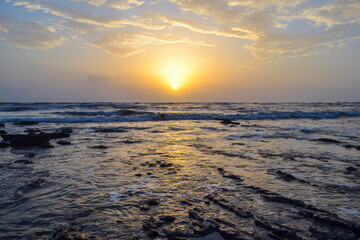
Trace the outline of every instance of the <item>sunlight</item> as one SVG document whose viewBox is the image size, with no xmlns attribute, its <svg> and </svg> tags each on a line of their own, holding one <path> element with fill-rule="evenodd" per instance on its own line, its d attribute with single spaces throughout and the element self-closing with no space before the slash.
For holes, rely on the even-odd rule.
<svg viewBox="0 0 360 240">
<path fill-rule="evenodd" d="M 172 86 L 174 90 L 178 90 L 178 87 L 177 83 L 173 83 L 173 86 Z"/>
<path fill-rule="evenodd" d="M 170 87 L 174 90 L 179 90 L 185 83 L 188 79 L 187 78 L 189 77 L 190 71 L 189 67 L 184 63 L 186 62 L 174 61 L 176 60 L 168 62 L 164 64 L 162 72 L 163 78 L 166 83 Z"/>
</svg>

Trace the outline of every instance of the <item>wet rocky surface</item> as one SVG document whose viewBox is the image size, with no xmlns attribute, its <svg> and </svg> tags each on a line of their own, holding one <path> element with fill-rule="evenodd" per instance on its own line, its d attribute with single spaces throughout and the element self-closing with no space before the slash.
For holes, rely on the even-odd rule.
<svg viewBox="0 0 360 240">
<path fill-rule="evenodd" d="M 0 199 L 0 239 L 191 239 L 196 240 L 221 239 L 360 239 L 359 217 L 340 215 L 326 198 L 330 196 L 347 199 L 340 203 L 347 209 L 356 202 L 346 205 L 359 195 L 358 184 L 360 164 L 356 149 L 342 147 L 341 143 L 325 141 L 316 141 L 323 145 L 334 144 L 344 151 L 352 151 L 348 158 L 319 151 L 312 152 L 301 149 L 280 148 L 285 142 L 281 142 L 276 150 L 272 141 L 266 147 L 258 147 L 268 144 L 263 139 L 253 142 L 242 139 L 229 140 L 229 134 L 233 138 L 233 131 L 255 128 L 259 125 L 239 126 L 226 130 L 223 135 L 218 133 L 208 136 L 198 133 L 194 129 L 200 123 L 196 122 L 191 125 L 171 126 L 171 131 L 162 124 L 150 127 L 139 127 L 125 128 L 117 126 L 102 128 L 112 130 L 96 131 L 90 126 L 82 128 L 76 125 L 76 132 L 69 128 L 32 129 L 21 135 L 19 140 L 9 134 L 5 138 L 9 147 L 1 149 L 0 166 L 3 195 Z M 319 180 L 326 179 L 326 175 L 342 178 L 343 185 Z M 40 141 L 41 144 L 22 144 L 18 149 L 16 141 Z M 53 149 L 39 147 L 43 143 L 50 144 L 57 143 Z M 310 197 L 315 194 L 322 195 L 315 201 L 311 201 Z M 43 142 L 40 136 L 47 136 Z M 303 196 L 304 191 L 310 195 Z"/>
</svg>

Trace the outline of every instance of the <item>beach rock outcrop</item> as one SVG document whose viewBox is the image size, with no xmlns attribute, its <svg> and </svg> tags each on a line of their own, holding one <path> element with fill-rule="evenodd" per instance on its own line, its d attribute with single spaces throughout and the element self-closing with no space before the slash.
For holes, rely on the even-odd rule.
<svg viewBox="0 0 360 240">
<path fill-rule="evenodd" d="M 6 141 L 10 143 L 10 146 L 15 147 L 32 147 L 36 146 L 37 147 L 48 148 L 52 147 L 49 142 L 50 138 L 49 134 L 26 134 L 28 135 L 22 134 L 5 134 L 0 136 Z"/>
<path fill-rule="evenodd" d="M 0 122 L 0 128 L 6 127 L 5 126 L 5 124 Z"/>
</svg>

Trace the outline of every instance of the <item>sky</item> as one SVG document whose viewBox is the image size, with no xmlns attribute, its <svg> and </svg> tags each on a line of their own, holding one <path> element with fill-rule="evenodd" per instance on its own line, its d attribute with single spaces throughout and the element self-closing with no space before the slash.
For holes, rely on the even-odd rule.
<svg viewBox="0 0 360 240">
<path fill-rule="evenodd" d="M 319 102 L 360 101 L 360 1 L 356 0 L 187 0 L 36 0 L 29 1 L 13 0 L 0 0 L 0 102 L 74 102 L 97 101 L 128 102 L 205 102 L 209 101 L 250 102 Z"/>
</svg>

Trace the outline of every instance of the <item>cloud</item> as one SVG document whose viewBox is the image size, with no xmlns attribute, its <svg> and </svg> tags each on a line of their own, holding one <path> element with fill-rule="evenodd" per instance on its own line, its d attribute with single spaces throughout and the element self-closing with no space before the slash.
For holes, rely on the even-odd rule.
<svg viewBox="0 0 360 240">
<path fill-rule="evenodd" d="M 0 40 L 9 43 L 13 44 L 19 47 L 26 48 L 30 48 L 47 49 L 55 47 L 60 45 L 67 39 L 63 37 L 56 33 L 54 29 L 43 25 L 39 23 L 35 22 L 29 22 L 21 21 L 13 17 L 11 17 L 0 14 Z"/>
<path fill-rule="evenodd" d="M 15 6 L 22 6 L 31 11 L 42 11 L 51 15 L 52 21 L 57 27 L 79 39 L 86 34 L 99 40 L 89 42 L 92 46 L 99 47 L 112 54 L 119 56 L 127 56 L 145 51 L 147 46 L 157 44 L 164 44 L 185 43 L 202 46 L 214 46 L 208 41 L 189 39 L 191 32 L 198 33 L 197 36 L 201 35 L 201 39 L 208 39 L 212 36 L 227 38 L 245 39 L 251 42 L 244 45 L 244 41 L 238 41 L 241 45 L 252 53 L 255 62 L 268 62 L 289 57 L 299 57 L 328 52 L 335 48 L 343 46 L 350 40 L 354 41 L 359 39 L 360 33 L 360 2 L 356 0 L 338 0 L 314 2 L 307 0 L 163 0 L 78 0 L 56 1 L 36 0 L 32 1 L 12 0 L 5 0 Z M 14 36 L 8 24 L 0 23 L 0 32 L 2 36 Z M 42 26 L 53 34 L 43 34 L 49 37 L 61 37 L 48 27 Z M 188 30 L 183 37 L 177 37 L 180 28 Z M 7 41 L 12 41 L 16 44 L 21 40 L 8 38 Z M 70 2 L 78 2 L 76 9 Z M 37 31 L 23 28 L 22 31 Z M 164 8 L 159 8 L 160 4 L 164 4 Z M 142 7 L 141 12 L 136 8 Z"/>
<path fill-rule="evenodd" d="M 179 37 L 171 35 L 166 35 L 158 36 L 147 34 L 140 34 L 125 32 L 121 32 L 116 34 L 110 34 L 106 35 L 95 41 L 90 44 L 93 46 L 98 47 L 103 49 L 107 52 L 117 56 L 126 57 L 138 53 L 145 51 L 145 46 L 150 45 L 185 43 L 194 45 L 207 46 L 214 46 L 211 42 L 193 41 L 186 38 Z"/>
<path fill-rule="evenodd" d="M 183 11 L 188 11 L 193 12 L 199 15 L 210 16 L 219 21 L 224 22 L 230 22 L 237 18 L 239 13 L 233 9 L 228 5 L 227 1 L 217 0 L 171 0 L 171 2 L 178 4 Z"/>
<path fill-rule="evenodd" d="M 313 21 L 318 25 L 324 24 L 328 27 L 331 27 L 335 25 L 343 24 L 347 24 L 351 23 L 360 22 L 360 2 L 357 0 L 338 0 L 326 5 L 319 8 L 310 8 L 306 10 L 304 15 L 309 19 Z"/>
<path fill-rule="evenodd" d="M 136 21 L 129 18 L 122 18 L 115 16 L 106 15 L 102 15 L 81 10 L 65 7 L 61 5 L 46 1 L 42 0 L 37 0 L 33 1 L 10 1 L 14 3 L 14 6 L 23 6 L 30 11 L 39 10 L 49 13 L 55 16 L 81 23 L 94 25 L 99 27 L 108 28 L 123 28 L 126 26 L 136 26 L 142 28 L 154 30 L 159 30 L 163 29 L 163 27 L 150 24 L 146 22 Z"/>
<path fill-rule="evenodd" d="M 176 18 L 161 14 L 156 14 L 156 12 L 153 16 L 161 21 L 170 25 L 169 27 L 180 27 L 185 28 L 194 32 L 196 32 L 206 34 L 210 34 L 219 36 L 236 38 L 247 39 L 254 39 L 258 38 L 258 33 L 255 32 L 250 29 L 243 29 L 239 27 L 234 27 L 223 30 L 215 29 L 210 29 L 187 20 Z"/>
<path fill-rule="evenodd" d="M 281 0 L 178 0 L 170 0 L 174 3 L 178 4 L 183 11 L 195 13 L 201 16 L 206 16 L 215 20 L 219 25 L 226 26 L 224 31 L 217 30 L 213 31 L 205 30 L 196 26 L 172 19 L 173 25 L 185 27 L 193 31 L 209 34 L 215 34 L 219 36 L 243 38 L 253 40 L 253 42 L 244 46 L 244 48 L 250 50 L 257 62 L 266 62 L 287 57 L 297 57 L 329 52 L 333 48 L 343 46 L 348 39 L 358 39 L 360 35 L 359 31 L 360 13 L 360 2 L 356 0 L 338 0 L 330 2 L 312 3 L 306 0 L 297 0 L 293 1 Z M 300 21 L 304 20 L 315 24 L 309 24 L 303 29 L 298 32 L 294 31 L 297 27 L 293 25 L 293 21 Z M 320 28 L 325 24 L 327 28 Z M 283 29 L 283 31 L 277 31 L 277 29 Z"/>
<path fill-rule="evenodd" d="M 125 10 L 142 5 L 144 2 L 145 1 L 131 0 L 72 0 L 70 1 L 77 2 L 82 2 L 93 5 L 100 6 L 104 6 L 114 8 L 120 10 Z"/>
<path fill-rule="evenodd" d="M 351 37 L 345 37 L 346 33 L 351 32 L 358 32 L 359 35 L 360 24 L 354 24 L 352 25 L 340 25 L 336 27 L 328 29 L 296 34 L 289 34 L 285 35 L 275 34 L 268 34 L 251 44 L 248 44 L 244 47 L 250 50 L 256 59 L 266 61 L 288 57 L 293 57 L 308 56 L 316 54 L 328 53 L 331 49 L 343 47 L 348 41 L 360 39 L 360 37 L 356 35 Z"/>
</svg>

